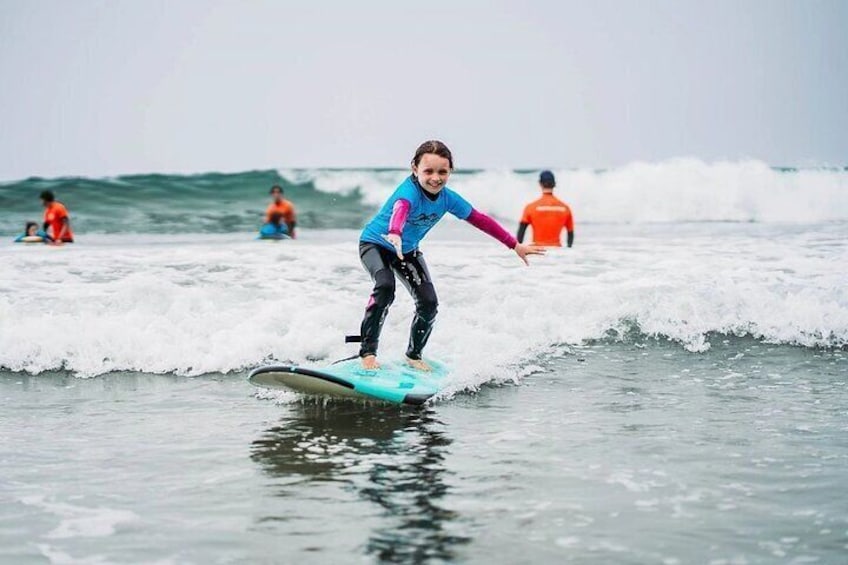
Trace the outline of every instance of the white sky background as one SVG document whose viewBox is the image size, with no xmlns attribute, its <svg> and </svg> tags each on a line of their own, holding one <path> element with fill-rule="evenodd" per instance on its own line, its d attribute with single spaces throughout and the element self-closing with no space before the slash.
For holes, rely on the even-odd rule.
<svg viewBox="0 0 848 565">
<path fill-rule="evenodd" d="M 102 176 L 126 173 L 228 171 L 283 167 L 406 166 L 417 144 L 432 137 L 447 141 L 460 168 L 611 167 L 633 161 L 692 156 L 707 160 L 753 158 L 779 165 L 848 164 L 848 1 L 782 0 L 686 1 L 387 1 L 90 1 L 0 0 L 0 178 L 76 175 Z"/>
</svg>

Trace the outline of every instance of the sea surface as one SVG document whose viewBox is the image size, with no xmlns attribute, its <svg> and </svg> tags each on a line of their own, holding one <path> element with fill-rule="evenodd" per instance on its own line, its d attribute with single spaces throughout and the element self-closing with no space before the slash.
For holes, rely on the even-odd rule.
<svg viewBox="0 0 848 565">
<path fill-rule="evenodd" d="M 422 243 L 440 298 L 439 319 L 426 353 L 453 367 L 447 391 L 422 409 L 311 399 L 252 387 L 245 379 L 251 369 L 269 362 L 322 363 L 354 354 L 343 336 L 357 331 L 371 284 L 357 257 L 358 229 L 407 172 L 400 170 L 292 170 L 183 176 L 145 175 L 107 179 L 31 179 L 0 184 L 0 559 L 0 563 L 723 563 L 848 563 L 848 301 L 848 172 L 843 169 L 778 169 L 758 162 L 710 163 L 683 159 L 603 171 L 556 170 L 561 197 L 572 205 L 577 222 L 575 246 L 532 258 L 527 268 L 508 250 L 462 221 L 447 218 Z M 450 185 L 513 230 L 523 204 L 536 194 L 535 171 L 460 171 Z M 78 243 L 59 247 L 10 243 L 28 218 L 39 219 L 38 192 L 51 188 L 70 210 Z M 254 239 L 271 183 L 281 183 L 300 211 L 300 238 L 273 243 Z M 413 304 L 402 288 L 386 322 L 380 356 L 398 358 L 405 348 Z"/>
</svg>

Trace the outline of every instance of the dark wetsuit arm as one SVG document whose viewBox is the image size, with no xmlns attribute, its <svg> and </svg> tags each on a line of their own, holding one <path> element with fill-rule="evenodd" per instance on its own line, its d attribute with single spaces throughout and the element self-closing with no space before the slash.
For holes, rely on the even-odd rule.
<svg viewBox="0 0 848 565">
<path fill-rule="evenodd" d="M 568 231 L 567 236 L 567 245 L 569 248 L 572 247 L 574 239 L 574 231 Z"/>
<path fill-rule="evenodd" d="M 524 222 L 520 222 L 516 237 L 516 238 L 519 243 L 523 243 L 524 235 L 525 237 L 526 230 L 529 224 Z"/>
</svg>

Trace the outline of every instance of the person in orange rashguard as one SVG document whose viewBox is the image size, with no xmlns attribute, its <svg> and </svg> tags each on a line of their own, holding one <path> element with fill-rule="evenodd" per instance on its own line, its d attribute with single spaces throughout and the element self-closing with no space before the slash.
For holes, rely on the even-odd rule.
<svg viewBox="0 0 848 565">
<path fill-rule="evenodd" d="M 43 230 L 51 236 L 54 244 L 60 245 L 63 243 L 72 243 L 74 240 L 67 209 L 62 203 L 55 200 L 55 196 L 52 191 L 46 190 L 39 195 L 45 208 Z"/>
<path fill-rule="evenodd" d="M 285 222 L 286 232 L 291 238 L 295 238 L 296 217 L 294 205 L 283 197 L 283 191 L 282 187 L 278 185 L 274 185 L 270 191 L 272 197 L 272 201 L 266 210 L 265 219 L 266 225 L 270 223 L 278 226 L 280 221 Z"/>
<path fill-rule="evenodd" d="M 574 239 L 574 223 L 570 207 L 553 195 L 553 190 L 556 184 L 554 174 L 550 171 L 545 170 L 540 173 L 539 182 L 542 192 L 542 196 L 525 207 L 519 226 L 516 239 L 522 243 L 526 230 L 529 225 L 533 230 L 533 246 L 561 247 L 560 233 L 564 227 L 567 231 L 567 247 L 572 247 Z"/>
</svg>

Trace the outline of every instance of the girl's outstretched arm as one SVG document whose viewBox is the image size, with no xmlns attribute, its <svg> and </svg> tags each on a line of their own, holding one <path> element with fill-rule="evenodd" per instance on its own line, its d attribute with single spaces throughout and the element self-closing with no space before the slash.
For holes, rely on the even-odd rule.
<svg viewBox="0 0 848 565">
<path fill-rule="evenodd" d="M 496 239 L 515 252 L 525 263 L 529 265 L 526 256 L 536 254 L 544 254 L 546 250 L 532 246 L 525 245 L 520 243 L 496 221 L 488 215 L 482 213 L 473 208 L 466 220 L 471 224 L 485 233 Z"/>
</svg>

